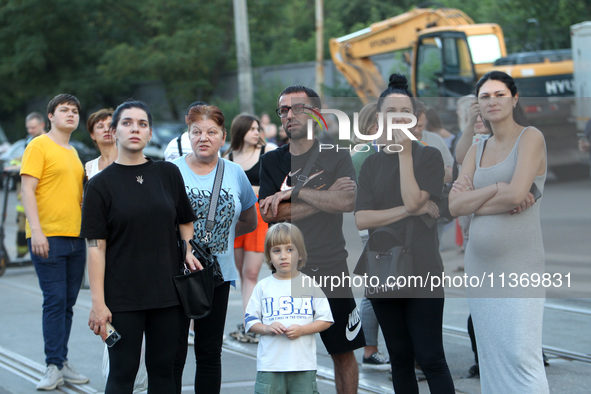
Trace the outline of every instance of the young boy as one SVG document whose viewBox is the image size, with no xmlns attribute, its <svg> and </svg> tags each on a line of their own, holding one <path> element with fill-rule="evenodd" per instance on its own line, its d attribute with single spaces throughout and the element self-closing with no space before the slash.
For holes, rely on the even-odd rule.
<svg viewBox="0 0 591 394">
<path fill-rule="evenodd" d="M 75 96 L 68 94 L 58 94 L 47 105 L 47 115 L 52 127 L 48 133 L 35 138 L 27 146 L 24 153 L 20 172 L 22 181 L 21 196 L 27 219 L 26 232 L 31 259 L 34 264 L 43 298 L 42 324 L 47 368 L 43 378 L 37 385 L 37 390 L 53 390 L 65 382 L 77 384 L 89 383 L 89 379 L 75 370 L 68 361 L 68 344 L 72 323 L 73 310 L 82 282 L 86 256 L 85 240 L 79 237 L 81 222 L 81 206 L 83 190 L 84 169 L 76 150 L 70 143 L 70 137 L 79 125 L 80 102 Z"/>
<path fill-rule="evenodd" d="M 312 285 L 313 281 L 298 271 L 305 265 L 306 251 L 302 234 L 296 226 L 288 223 L 278 223 L 270 228 L 265 238 L 265 259 L 273 274 L 259 282 L 255 287 L 246 309 L 245 320 L 245 331 L 261 334 L 257 355 L 257 378 L 254 393 L 279 393 L 298 392 L 317 393 L 316 384 L 316 372 L 317 368 L 315 334 L 325 330 L 331 326 L 333 320 L 329 304 L 320 288 Z M 295 292 L 299 292 L 306 283 L 302 295 L 295 296 Z"/>
</svg>

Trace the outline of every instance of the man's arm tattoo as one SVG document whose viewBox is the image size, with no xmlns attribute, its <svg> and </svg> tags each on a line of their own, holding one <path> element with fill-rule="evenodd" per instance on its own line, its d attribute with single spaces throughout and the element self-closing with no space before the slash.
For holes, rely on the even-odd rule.
<svg viewBox="0 0 591 394">
<path fill-rule="evenodd" d="M 98 247 L 98 240 L 96 239 L 90 239 L 87 241 L 88 247 Z"/>
</svg>

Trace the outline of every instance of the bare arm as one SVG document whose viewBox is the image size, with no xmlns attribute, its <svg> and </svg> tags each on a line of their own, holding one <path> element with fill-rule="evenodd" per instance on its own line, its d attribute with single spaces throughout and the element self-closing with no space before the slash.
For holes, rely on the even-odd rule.
<svg viewBox="0 0 591 394">
<path fill-rule="evenodd" d="M 475 190 L 472 183 L 475 170 L 476 148 L 475 144 L 469 149 L 457 180 L 454 184 L 449 196 L 449 207 L 450 213 L 454 216 L 467 215 L 476 212 L 483 204 L 494 196 L 497 192 L 497 185 L 489 185 L 488 187 Z"/>
<path fill-rule="evenodd" d="M 510 184 L 500 183 L 475 190 L 472 181 L 475 170 L 476 144 L 470 148 L 460 174 L 450 193 L 450 211 L 454 216 L 471 214 L 482 215 L 487 215 L 505 213 L 515 209 L 517 213 L 530 207 L 535 201 L 529 190 L 537 173 L 545 172 L 545 154 L 540 156 L 540 152 L 546 152 L 543 137 L 537 129 L 532 129 L 525 132 L 519 144 L 519 153 L 517 165 Z"/>
<path fill-rule="evenodd" d="M 403 144 L 403 150 L 399 153 L 400 167 L 400 185 L 403 205 L 383 210 L 360 210 L 355 213 L 355 219 L 357 227 L 360 230 L 377 228 L 397 222 L 411 216 L 419 216 L 426 213 L 435 218 L 439 218 L 439 210 L 436 204 L 430 200 L 430 193 L 420 189 L 415 177 L 412 156 L 412 142 L 402 134 L 401 130 L 394 130 L 394 135 L 396 143 Z"/>
<path fill-rule="evenodd" d="M 249 208 L 241 212 L 236 225 L 235 233 L 236 237 L 240 236 L 244 234 L 249 233 L 255 230 L 257 226 L 257 217 L 255 204 Z"/>
<path fill-rule="evenodd" d="M 248 332 L 251 332 L 262 335 L 279 335 L 284 333 L 286 329 L 280 322 L 275 322 L 270 325 L 267 325 L 263 323 L 256 323 L 249 328 Z"/>
<path fill-rule="evenodd" d="M 453 179 L 453 176 L 452 167 L 448 166 L 447 165 L 444 169 L 445 172 L 444 177 L 444 183 L 451 183 Z"/>
<path fill-rule="evenodd" d="M 383 210 L 363 210 L 355 213 L 355 222 L 358 230 L 372 229 L 385 226 L 399 221 L 411 216 L 420 216 L 424 214 L 427 214 L 436 220 L 439 216 L 439 208 L 433 201 L 427 200 L 426 202 L 419 210 L 412 214 L 408 212 L 404 206 L 400 206 Z"/>
<path fill-rule="evenodd" d="M 31 248 L 33 253 L 43 258 L 48 258 L 49 246 L 47 239 L 42 230 L 39 218 L 37 201 L 35 193 L 38 185 L 39 179 L 32 176 L 23 174 L 21 177 L 21 197 L 26 216 L 29 222 L 31 230 Z"/>
<path fill-rule="evenodd" d="M 333 324 L 330 322 L 319 320 L 313 322 L 305 325 L 300 325 L 294 324 L 290 326 L 285 330 L 285 334 L 287 338 L 291 340 L 296 339 L 304 335 L 310 335 L 321 332 L 329 328 Z"/>
<path fill-rule="evenodd" d="M 179 224 L 179 230 L 181 237 L 181 239 L 185 241 L 186 247 L 186 251 L 185 262 L 190 270 L 193 271 L 204 269 L 202 265 L 199 261 L 192 253 L 192 248 L 189 242 L 193 238 L 194 232 L 193 222 L 189 222 L 187 223 Z"/>
<path fill-rule="evenodd" d="M 332 186 L 327 190 L 302 189 L 299 194 L 299 199 L 320 211 L 331 213 L 352 212 L 355 206 L 356 192 L 356 182 L 347 177 L 343 177 L 336 180 Z"/>
<path fill-rule="evenodd" d="M 472 146 L 474 134 L 474 125 L 475 125 L 477 116 L 480 112 L 477 101 L 475 98 L 475 102 L 471 104 L 469 112 L 468 121 L 465 127 L 465 130 L 462 130 L 462 134 L 456 145 L 455 152 L 455 158 L 458 164 L 462 164 L 470 147 Z"/>
<path fill-rule="evenodd" d="M 372 229 L 385 226 L 394 223 L 411 216 L 403 206 L 399 206 L 393 208 L 382 210 L 363 210 L 355 212 L 355 222 L 358 230 Z"/>
<path fill-rule="evenodd" d="M 106 337 L 106 321 L 111 322 L 112 316 L 111 312 L 105 303 L 104 290 L 104 285 L 106 261 L 106 250 L 107 242 L 103 239 L 87 239 L 88 247 L 88 266 L 92 304 L 90 312 L 88 324 L 91 330 L 97 335 L 101 335 L 103 341 Z"/>
<path fill-rule="evenodd" d="M 430 193 L 427 192 L 420 189 L 416 180 L 414 172 L 412 156 L 412 148 L 411 141 L 405 136 L 401 136 L 396 133 L 403 133 L 399 130 L 395 130 L 395 136 L 397 143 L 403 142 L 405 146 L 402 152 L 398 153 L 400 161 L 400 185 L 402 198 L 406 211 L 411 214 L 418 212 L 426 203 L 430 197 Z"/>
<path fill-rule="evenodd" d="M 331 213 L 350 212 L 354 209 L 356 194 L 356 183 L 348 177 L 343 177 L 337 179 L 328 190 L 301 189 L 296 203 L 290 203 L 292 189 L 280 191 L 260 201 L 261 216 L 266 223 L 288 220 L 299 220 L 318 212 L 323 211 Z"/>
<path fill-rule="evenodd" d="M 513 210 L 517 213 L 528 208 L 536 202 L 529 190 L 537 174 L 544 174 L 546 165 L 545 143 L 541 132 L 533 127 L 524 132 L 519 143 L 518 150 L 518 158 L 515 171 L 509 184 L 498 184 L 498 193 L 479 208 L 475 213 L 477 215 L 486 215 L 504 213 Z"/>
<path fill-rule="evenodd" d="M 300 202 L 293 204 L 288 201 L 280 201 L 275 214 L 272 208 L 271 208 L 274 196 L 270 196 L 266 199 L 260 201 L 261 216 L 266 223 L 296 220 L 300 220 L 319 211 L 317 209 L 307 204 Z"/>
<path fill-rule="evenodd" d="M 462 132 L 462 134 L 456 145 L 455 152 L 455 158 L 458 164 L 462 164 L 470 147 L 472 146 L 473 138 L 474 136 L 473 127 L 471 128 L 466 128 L 466 130 Z"/>
</svg>

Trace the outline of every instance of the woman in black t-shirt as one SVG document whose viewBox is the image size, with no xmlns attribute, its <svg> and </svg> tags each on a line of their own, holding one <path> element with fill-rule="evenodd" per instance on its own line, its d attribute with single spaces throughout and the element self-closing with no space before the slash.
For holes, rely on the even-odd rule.
<svg viewBox="0 0 591 394">
<path fill-rule="evenodd" d="M 149 392 L 171 393 L 176 391 L 173 370 L 177 344 L 184 318 L 172 278 L 179 273 L 183 259 L 194 270 L 202 267 L 193 255 L 180 256 L 177 244 L 176 226 L 178 222 L 182 238 L 187 241 L 192 238 L 194 214 L 186 194 L 183 180 L 177 167 L 171 163 L 151 160 L 144 157 L 143 150 L 151 136 L 152 117 L 143 102 L 129 101 L 120 105 L 114 113 L 111 125 L 118 144 L 118 156 L 116 161 L 91 179 L 86 186 L 83 203 L 81 237 L 88 239 L 89 271 L 92 304 L 89 320 L 90 329 L 105 340 L 108 335 L 106 323 L 111 322 L 122 338 L 109 349 L 110 370 L 105 393 L 131 393 L 139 364 L 142 339 L 145 332 L 146 344 L 146 359 Z"/>
<path fill-rule="evenodd" d="M 388 87 L 379 98 L 377 109 L 379 113 L 383 113 L 384 125 L 379 142 L 380 151 L 366 159 L 360 171 L 355 217 L 357 226 L 360 230 L 369 229 L 371 234 L 374 229 L 385 226 L 392 228 L 403 240 L 408 220 L 414 220 L 411 246 L 413 257 L 413 275 L 424 277 L 440 275 L 443 269 L 438 249 L 438 235 L 434 221 L 439 215 L 436 201 L 440 198 L 443 185 L 444 171 L 443 161 L 440 152 L 436 149 L 411 140 L 401 129 L 392 130 L 393 141 L 387 139 L 388 113 L 400 113 L 389 122 L 397 124 L 409 123 L 415 110 L 412 96 L 409 92 L 406 77 L 393 73 Z M 383 333 L 391 360 L 393 386 L 396 393 L 417 393 L 418 389 L 414 366 L 416 360 L 425 374 L 431 393 L 454 393 L 454 386 L 445 358 L 442 342 L 443 289 L 437 289 L 428 295 L 419 289 L 413 289 L 409 298 L 372 298 L 371 301 Z"/>
</svg>

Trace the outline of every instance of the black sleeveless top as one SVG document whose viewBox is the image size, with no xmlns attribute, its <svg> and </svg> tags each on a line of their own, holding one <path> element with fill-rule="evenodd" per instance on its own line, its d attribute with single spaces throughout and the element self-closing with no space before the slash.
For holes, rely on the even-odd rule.
<svg viewBox="0 0 591 394">
<path fill-rule="evenodd" d="M 252 186 L 260 186 L 260 179 L 259 175 L 260 167 L 260 158 L 265 152 L 265 146 L 262 146 L 260 152 L 259 159 L 250 169 L 246 170 L 245 171 L 246 174 L 248 179 Z M 229 159 L 233 162 L 233 153 L 232 151 L 229 155 Z"/>
</svg>

